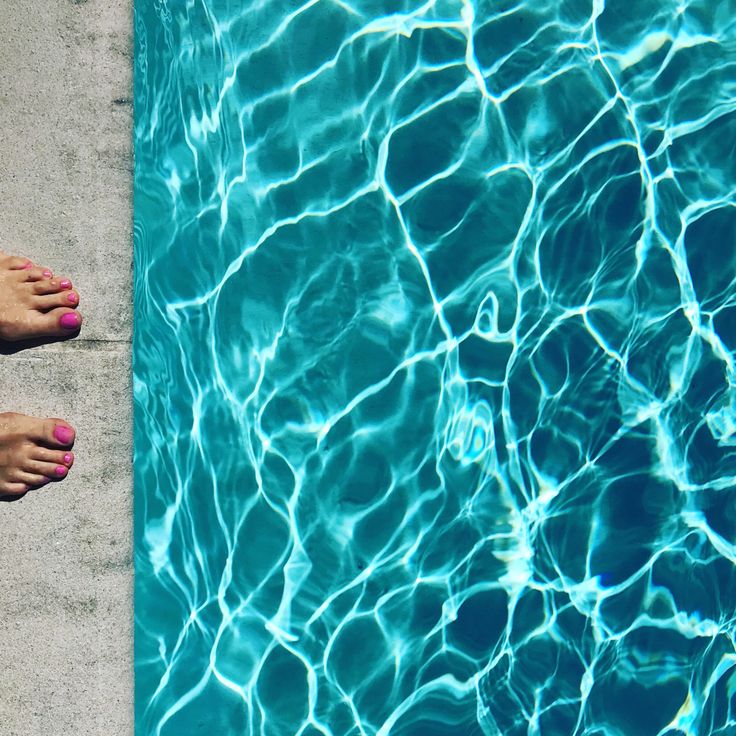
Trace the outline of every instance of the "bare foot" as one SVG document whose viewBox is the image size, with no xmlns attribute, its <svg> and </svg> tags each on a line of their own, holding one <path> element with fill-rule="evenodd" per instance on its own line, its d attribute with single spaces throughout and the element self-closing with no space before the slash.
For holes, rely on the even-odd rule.
<svg viewBox="0 0 736 736">
<path fill-rule="evenodd" d="M 15 341 L 46 337 L 61 337 L 77 335 L 82 323 L 82 316 L 76 310 L 80 295 L 72 289 L 71 280 L 64 278 L 55 278 L 50 270 L 36 266 L 27 259 L 0 254 L 0 340 Z"/>
<path fill-rule="evenodd" d="M 62 480 L 66 476 L 74 461 L 74 457 L 71 448 L 74 442 L 75 431 L 69 424 L 60 419 L 40 419 L 14 413 L 0 413 L 0 500 L 14 500 L 21 497 L 30 490 L 43 486 L 52 481 Z"/>
</svg>

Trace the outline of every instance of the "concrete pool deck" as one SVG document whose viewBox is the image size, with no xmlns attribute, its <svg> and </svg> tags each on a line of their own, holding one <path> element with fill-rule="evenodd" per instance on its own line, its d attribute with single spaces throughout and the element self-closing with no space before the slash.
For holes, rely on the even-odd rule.
<svg viewBox="0 0 736 736">
<path fill-rule="evenodd" d="M 0 410 L 66 418 L 77 429 L 76 464 L 66 481 L 13 503 L 0 503 L 0 600 L 2 683 L 0 695 L 1 736 L 121 736 L 133 733 L 132 578 L 132 462 L 130 357 L 132 325 L 131 125 L 132 121 L 132 0 L 18 0 L 4 5 L 0 23 L 0 249 L 29 258 L 71 278 L 80 294 L 85 323 L 79 339 L 0 356 L 0 383 L 5 397 Z"/>
</svg>

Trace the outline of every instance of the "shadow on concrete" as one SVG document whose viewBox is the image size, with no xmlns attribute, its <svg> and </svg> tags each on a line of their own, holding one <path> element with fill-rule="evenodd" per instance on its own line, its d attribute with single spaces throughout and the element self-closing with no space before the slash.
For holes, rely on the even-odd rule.
<svg viewBox="0 0 736 736">
<path fill-rule="evenodd" d="M 8 342 L 0 341 L 0 355 L 11 355 L 29 349 L 38 347 L 43 345 L 64 342 L 77 337 L 80 331 L 78 330 L 70 334 L 59 337 L 48 337 L 38 338 L 13 342 Z"/>
</svg>

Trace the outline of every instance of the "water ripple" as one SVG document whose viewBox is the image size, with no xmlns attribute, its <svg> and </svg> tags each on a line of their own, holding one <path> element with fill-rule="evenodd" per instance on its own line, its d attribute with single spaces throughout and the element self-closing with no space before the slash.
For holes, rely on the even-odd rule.
<svg viewBox="0 0 736 736">
<path fill-rule="evenodd" d="M 636 1 L 377 0 L 253 0 L 136 0 L 135 213 L 136 724 L 140 736 L 247 735 L 282 736 L 584 736 L 732 736 L 736 729 L 736 7 L 731 0 Z"/>
</svg>

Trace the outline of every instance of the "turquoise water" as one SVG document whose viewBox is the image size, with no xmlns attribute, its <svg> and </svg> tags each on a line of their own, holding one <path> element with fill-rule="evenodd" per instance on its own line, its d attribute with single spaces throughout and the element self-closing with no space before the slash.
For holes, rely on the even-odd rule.
<svg viewBox="0 0 736 736">
<path fill-rule="evenodd" d="M 135 111 L 136 724 L 138 736 L 518 736 L 734 736 L 736 730 L 736 2 L 649 1 L 314 0 L 303 4 L 281 0 L 136 0 Z"/>
</svg>

